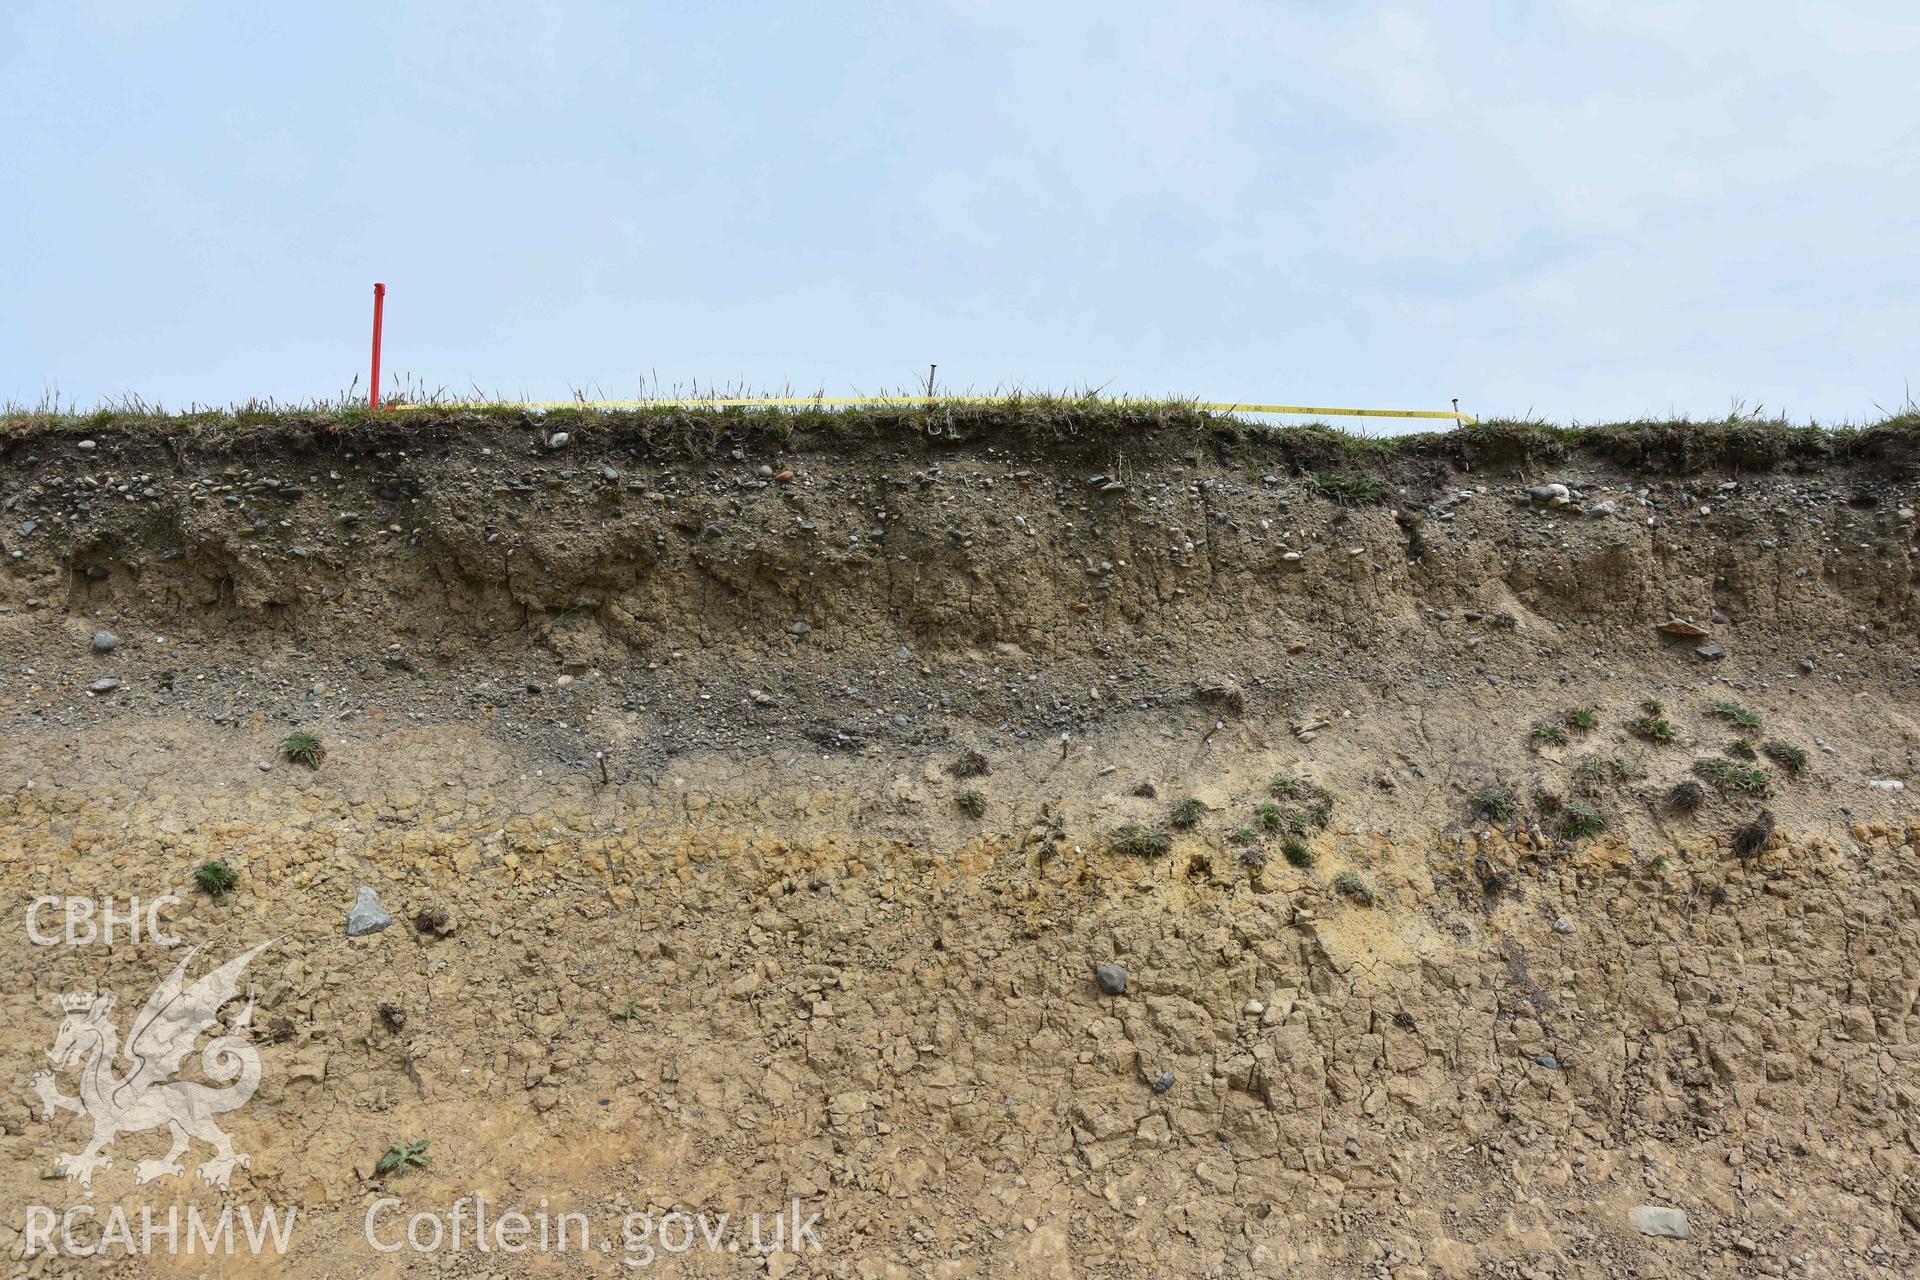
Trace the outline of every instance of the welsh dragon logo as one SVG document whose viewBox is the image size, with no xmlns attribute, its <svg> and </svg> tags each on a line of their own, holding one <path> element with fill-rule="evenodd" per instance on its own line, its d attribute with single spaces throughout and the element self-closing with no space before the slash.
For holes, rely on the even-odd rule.
<svg viewBox="0 0 1920 1280">
<path fill-rule="evenodd" d="M 237 956 L 187 987 L 183 975 L 200 947 L 191 948 L 168 977 L 151 994 L 131 1025 L 124 1056 L 132 1068 L 120 1074 L 115 1068 L 122 1055 L 118 1032 L 110 1017 L 115 1001 L 111 994 L 62 995 L 60 1002 L 65 1017 L 49 1056 L 59 1072 L 81 1063 L 78 1097 L 60 1094 L 54 1072 L 41 1071 L 32 1084 L 43 1105 L 42 1120 L 51 1120 L 57 1109 L 87 1115 L 93 1123 L 93 1139 L 82 1152 L 58 1158 L 65 1176 L 89 1188 L 96 1168 L 111 1168 L 112 1156 L 103 1154 L 119 1134 L 168 1127 L 172 1144 L 164 1159 L 139 1161 L 134 1169 L 137 1184 L 184 1172 L 180 1159 L 195 1137 L 213 1147 L 215 1156 L 197 1167 L 204 1182 L 226 1189 L 235 1166 L 250 1166 L 250 1157 L 234 1150 L 231 1138 L 214 1123 L 217 1117 L 243 1106 L 255 1093 L 261 1077 L 261 1059 L 255 1046 L 239 1034 L 252 1022 L 253 992 L 227 1033 L 210 1041 L 201 1053 L 201 1067 L 220 1087 L 172 1079 L 202 1033 L 210 1029 L 222 1004 L 237 997 L 240 974 L 274 939 Z"/>
</svg>

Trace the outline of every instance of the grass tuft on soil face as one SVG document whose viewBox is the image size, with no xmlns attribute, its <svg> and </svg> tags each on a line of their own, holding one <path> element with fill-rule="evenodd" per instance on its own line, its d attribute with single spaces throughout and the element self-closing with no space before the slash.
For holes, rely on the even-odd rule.
<svg viewBox="0 0 1920 1280">
<path fill-rule="evenodd" d="M 1558 834 L 1564 838 L 1573 839 L 1587 838 L 1598 834 L 1605 829 L 1605 820 L 1596 807 L 1586 800 L 1576 799 L 1566 804 L 1561 811 L 1555 827 Z"/>
<path fill-rule="evenodd" d="M 983 793 L 974 789 L 968 789 L 957 794 L 955 798 L 955 806 L 965 817 L 976 820 L 984 816 L 988 808 L 988 801 Z"/>
<path fill-rule="evenodd" d="M 1137 857 L 1152 857 L 1164 854 L 1171 849 L 1171 836 L 1164 829 L 1136 824 L 1127 824 L 1117 829 L 1112 836 L 1111 847 L 1115 852 Z"/>
<path fill-rule="evenodd" d="M 1472 807 L 1476 816 L 1493 821 L 1503 821 L 1512 816 L 1518 807 L 1518 797 L 1510 786 L 1498 780 L 1488 780 L 1477 787 L 1472 797 Z"/>
<path fill-rule="evenodd" d="M 1340 894 L 1363 906 L 1371 907 L 1376 904 L 1375 894 L 1362 878 L 1351 872 L 1342 872 L 1335 879 L 1333 888 Z"/>
<path fill-rule="evenodd" d="M 1771 790 L 1766 773 L 1762 769 L 1743 766 L 1720 758 L 1709 757 L 1695 760 L 1693 768 L 1697 774 L 1723 793 L 1765 796 L 1770 794 Z"/>
<path fill-rule="evenodd" d="M 1703 805 L 1707 798 L 1707 790 L 1700 782 L 1689 779 L 1675 784 L 1664 796 L 1663 802 L 1670 811 L 1682 815 L 1695 814 Z"/>
<path fill-rule="evenodd" d="M 1630 723 L 1629 730 L 1637 736 L 1659 744 L 1671 742 L 1675 736 L 1675 731 L 1671 723 L 1661 716 L 1657 710 L 1644 710 Z M 1661 704 L 1649 699 L 1642 708 L 1658 708 Z"/>
<path fill-rule="evenodd" d="M 288 761 L 303 764 L 312 769 L 317 769 L 325 754 L 320 739 L 310 732 L 300 731 L 288 735 L 281 743 L 281 753 Z"/>
<path fill-rule="evenodd" d="M 1809 762 L 1808 752 L 1795 745 L 1776 740 L 1770 740 L 1763 743 L 1760 750 L 1767 758 L 1777 764 L 1791 776 L 1797 778 L 1805 772 Z"/>
<path fill-rule="evenodd" d="M 1263 803 L 1258 809 L 1262 824 L 1272 830 L 1282 830 L 1296 836 L 1303 836 L 1326 826 L 1331 818 L 1334 799 L 1333 793 L 1324 786 L 1282 772 L 1269 780 L 1268 791 L 1277 800 L 1291 801 L 1287 807 Z M 1268 821 L 1269 810 L 1277 813 L 1277 821 Z"/>
</svg>

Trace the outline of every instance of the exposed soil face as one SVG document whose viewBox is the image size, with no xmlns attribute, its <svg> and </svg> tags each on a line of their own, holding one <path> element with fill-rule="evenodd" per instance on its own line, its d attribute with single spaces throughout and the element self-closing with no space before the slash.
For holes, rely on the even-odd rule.
<svg viewBox="0 0 1920 1280">
<path fill-rule="evenodd" d="M 653 1270 L 709 1275 L 1908 1275 L 1919 1262 L 1920 826 L 1909 800 L 1920 734 L 1913 455 L 1898 430 L 1840 447 L 1645 435 L 1571 452 L 1524 433 L 1448 438 L 1358 462 L 1317 436 L 1263 442 L 1164 414 L 1115 433 L 969 418 L 782 435 L 736 419 L 658 423 L 436 415 L 336 430 L 314 422 L 208 438 L 127 427 L 0 433 L 0 879 L 4 892 L 0 1224 L 22 1275 L 102 1274 L 100 1260 L 24 1255 L 28 1207 L 296 1205 L 286 1261 L 221 1260 L 214 1274 L 622 1274 L 623 1214 L 805 1208 L 822 1248 L 661 1255 Z M 34 945 L 25 908 L 37 894 L 150 899 L 173 892 L 163 919 L 206 969 L 272 938 L 221 1026 L 258 1049 L 259 1092 L 221 1121 L 242 1154 L 224 1195 L 193 1173 L 133 1180 L 167 1151 L 162 1130 L 123 1132 L 87 1188 L 52 1173 L 88 1142 L 86 1116 L 42 1110 L 35 1087 L 73 992 L 112 992 L 120 1037 L 184 948 Z M 493 1212 L 582 1211 L 609 1252 L 381 1254 L 364 1237 L 369 1206 L 394 1195 L 379 1238 L 478 1190 Z M 343 927 L 358 885 L 374 888 L 393 925 L 350 940 Z M 193 870 L 223 857 L 240 875 L 224 898 L 193 888 Z M 429 1168 L 378 1173 L 383 1151 L 424 1139 Z M 1685 1210 L 1688 1239 L 1645 1235 L 1646 1207 Z M 131 1259 L 127 1274 L 197 1274 L 204 1258 Z M 317 769 L 280 757 L 293 730 L 321 739 Z M 1092 966 L 1124 965 L 1125 993 L 1104 992 Z"/>
</svg>

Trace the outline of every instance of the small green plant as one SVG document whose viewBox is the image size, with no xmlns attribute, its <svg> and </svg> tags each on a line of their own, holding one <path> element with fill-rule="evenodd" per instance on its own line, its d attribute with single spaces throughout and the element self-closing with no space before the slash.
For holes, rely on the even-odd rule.
<svg viewBox="0 0 1920 1280">
<path fill-rule="evenodd" d="M 1743 737 L 1734 739 L 1728 746 L 1728 752 L 1735 757 L 1745 760 L 1755 760 L 1758 756 L 1750 740 Z"/>
<path fill-rule="evenodd" d="M 1675 735 L 1674 727 L 1657 712 L 1644 711 L 1630 723 L 1630 730 L 1637 736 L 1661 744 L 1671 742 Z M 1657 702 L 1650 700 L 1642 704 L 1643 708 L 1650 706 L 1659 706 Z"/>
<path fill-rule="evenodd" d="M 1583 732 L 1591 730 L 1597 726 L 1597 713 L 1594 707 L 1579 707 L 1568 710 L 1563 717 L 1568 728 Z"/>
<path fill-rule="evenodd" d="M 1278 800 L 1293 800 L 1296 806 L 1283 812 L 1278 828 L 1296 835 L 1304 835 L 1324 827 L 1330 821 L 1334 800 L 1332 792 L 1323 786 L 1285 773 L 1276 775 L 1269 780 L 1268 792 Z"/>
<path fill-rule="evenodd" d="M 237 882 L 237 872 L 223 859 L 203 863 L 193 872 L 193 881 L 201 891 L 216 899 L 223 897 L 233 889 Z"/>
<path fill-rule="evenodd" d="M 1701 758 L 1694 762 L 1694 771 L 1721 792 L 1763 796 L 1769 795 L 1771 790 L 1765 771 L 1758 768 L 1748 768 L 1720 758 Z"/>
<path fill-rule="evenodd" d="M 1154 857 L 1168 852 L 1171 847 L 1171 836 L 1163 828 L 1128 824 L 1117 829 L 1112 838 L 1111 846 L 1115 852 L 1140 857 Z"/>
<path fill-rule="evenodd" d="M 375 1173 L 381 1175 L 402 1175 L 410 1168 L 426 1169 L 430 1166 L 426 1153 L 428 1141 L 422 1141 L 391 1145 L 376 1164 Z"/>
<path fill-rule="evenodd" d="M 1660 700 L 1652 698 L 1646 698 L 1639 704 L 1641 712 L 1649 717 L 1659 717 L 1664 715 L 1664 705 Z"/>
<path fill-rule="evenodd" d="M 284 738 L 281 744 L 282 755 L 290 762 L 303 764 L 312 769 L 317 769 L 325 755 L 320 739 L 310 732 L 298 731 Z"/>
<path fill-rule="evenodd" d="M 1229 838 L 1231 842 L 1238 844 L 1250 844 L 1258 838 L 1256 832 L 1250 827 L 1242 826 L 1231 833 Z"/>
<path fill-rule="evenodd" d="M 1187 798 L 1172 808 L 1168 821 L 1170 826 L 1177 830 L 1189 830 L 1198 824 L 1206 809 L 1205 805 L 1196 798 Z"/>
<path fill-rule="evenodd" d="M 1342 872 L 1335 878 L 1333 887 L 1340 894 L 1364 906 L 1372 907 L 1375 903 L 1375 895 L 1368 885 L 1357 874 L 1350 872 Z"/>
<path fill-rule="evenodd" d="M 1809 760 L 1808 753 L 1800 747 L 1777 740 L 1769 740 L 1763 744 L 1761 750 L 1766 756 L 1793 777 L 1800 777 L 1806 770 Z"/>
<path fill-rule="evenodd" d="M 639 999 L 636 997 L 629 1000 L 625 1006 L 611 1015 L 612 1020 L 616 1022 L 628 1022 L 636 1020 L 640 1017 Z"/>
<path fill-rule="evenodd" d="M 1494 821 L 1503 821 L 1511 817 L 1517 807 L 1518 801 L 1512 789 L 1502 782 L 1491 780 L 1481 783 L 1473 794 L 1472 801 L 1475 812 L 1478 816 Z"/>
<path fill-rule="evenodd" d="M 1530 739 L 1537 744 L 1564 746 L 1568 741 L 1568 735 L 1562 726 L 1551 721 L 1542 720 L 1533 724 L 1530 731 Z"/>
<path fill-rule="evenodd" d="M 1734 701 L 1722 700 L 1711 703 L 1710 709 L 1713 714 L 1743 729 L 1756 730 L 1761 726 L 1761 718 L 1757 713 Z"/>
<path fill-rule="evenodd" d="M 988 806 L 987 798 L 979 790 L 969 789 L 956 794 L 955 805 L 962 814 L 970 819 L 979 819 L 986 813 Z"/>
<path fill-rule="evenodd" d="M 1618 756 L 1589 755 L 1580 760 L 1574 770 L 1577 790 L 1583 795 L 1592 796 L 1598 794 L 1604 787 L 1621 784 L 1645 776 L 1637 763 Z"/>
<path fill-rule="evenodd" d="M 1317 858 L 1312 849 L 1303 841 L 1296 837 L 1290 837 L 1282 843 L 1282 854 L 1288 864 L 1296 868 L 1307 869 L 1315 865 Z"/>
<path fill-rule="evenodd" d="M 1556 830 L 1561 837 L 1569 839 L 1587 838 L 1598 834 L 1605 829 L 1605 821 L 1597 808 L 1586 800 L 1577 799 L 1568 803 L 1562 811 L 1556 824 Z"/>
<path fill-rule="evenodd" d="M 1255 812 L 1257 821 L 1262 828 L 1269 831 L 1277 831 L 1284 825 L 1285 816 L 1279 805 L 1267 801 L 1257 806 Z"/>
</svg>

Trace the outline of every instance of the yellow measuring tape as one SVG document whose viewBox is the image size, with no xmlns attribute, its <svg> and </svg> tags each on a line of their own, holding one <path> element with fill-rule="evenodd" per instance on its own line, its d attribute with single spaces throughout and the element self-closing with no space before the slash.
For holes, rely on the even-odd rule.
<svg viewBox="0 0 1920 1280">
<path fill-rule="evenodd" d="M 700 398 L 603 401 L 493 402 L 461 402 L 442 404 L 395 404 L 387 407 L 394 410 L 503 408 L 538 409 L 641 409 L 663 407 L 842 407 L 886 405 L 1007 404 L 1010 398 L 999 396 L 914 396 L 753 398 Z M 1465 425 L 1478 424 L 1477 417 L 1454 411 L 1349 408 L 1218 402 L 1197 402 L 1183 407 L 1212 412 L 1320 416 L 1342 416 L 1454 420 Z M 1125 406 L 1125 401 L 1097 402 Z"/>
</svg>

